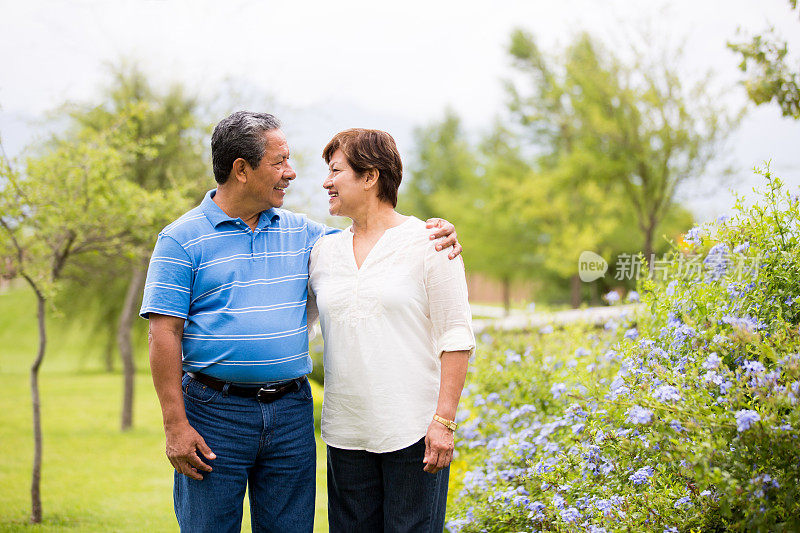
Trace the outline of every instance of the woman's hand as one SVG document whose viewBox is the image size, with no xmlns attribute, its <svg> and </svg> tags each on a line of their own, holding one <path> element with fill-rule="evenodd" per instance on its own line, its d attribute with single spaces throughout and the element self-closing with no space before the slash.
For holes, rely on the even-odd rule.
<svg viewBox="0 0 800 533">
<path fill-rule="evenodd" d="M 454 446 L 454 432 L 437 421 L 431 421 L 425 437 L 425 443 L 426 447 L 423 462 L 425 465 L 423 471 L 434 474 L 450 465 L 453 456 Z"/>
</svg>

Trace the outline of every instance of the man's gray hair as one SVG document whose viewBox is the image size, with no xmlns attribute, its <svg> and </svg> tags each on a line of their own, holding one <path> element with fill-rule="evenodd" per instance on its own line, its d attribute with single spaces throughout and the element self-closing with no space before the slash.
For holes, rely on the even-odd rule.
<svg viewBox="0 0 800 533">
<path fill-rule="evenodd" d="M 258 113 L 246 111 L 238 111 L 219 122 L 214 129 L 211 141 L 213 170 L 216 182 L 223 185 L 228 179 L 234 161 L 239 158 L 243 159 L 253 168 L 257 168 L 264 155 L 266 146 L 264 137 L 264 133 L 281 128 L 280 121 L 273 115 L 266 113 Z"/>
</svg>

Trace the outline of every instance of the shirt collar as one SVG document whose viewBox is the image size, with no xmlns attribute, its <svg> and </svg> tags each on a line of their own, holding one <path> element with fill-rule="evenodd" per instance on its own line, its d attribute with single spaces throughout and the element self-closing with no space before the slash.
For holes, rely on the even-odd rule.
<svg viewBox="0 0 800 533">
<path fill-rule="evenodd" d="M 212 199 L 216 193 L 216 188 L 207 192 L 201 203 L 201 208 L 204 214 L 214 227 L 224 222 L 237 222 L 240 218 L 233 218 L 227 215 Z M 280 217 L 278 209 L 271 208 L 262 212 L 259 219 L 258 227 L 262 228 L 267 226 Z"/>
<path fill-rule="evenodd" d="M 263 228 L 270 225 L 274 221 L 279 220 L 280 216 L 278 209 L 274 208 L 270 208 L 270 209 L 263 211 L 260 216 L 258 227 Z"/>
</svg>

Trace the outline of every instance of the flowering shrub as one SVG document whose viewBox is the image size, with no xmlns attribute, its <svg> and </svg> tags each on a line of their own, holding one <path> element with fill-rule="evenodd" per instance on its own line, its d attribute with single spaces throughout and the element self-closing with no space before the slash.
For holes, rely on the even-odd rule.
<svg viewBox="0 0 800 533">
<path fill-rule="evenodd" d="M 597 329 L 579 324 L 524 333 L 489 332 L 481 336 L 481 355 L 473 365 L 459 417 L 457 456 L 452 475 L 448 527 L 451 532 L 512 531 L 799 531 L 800 523 L 800 415 L 796 406 L 800 390 L 800 334 L 800 258 L 798 252 L 798 197 L 787 194 L 779 180 L 764 171 L 766 187 L 753 207 L 737 201 L 734 216 L 691 231 L 674 257 L 700 256 L 699 269 L 671 268 L 664 281 L 643 280 L 635 297 L 643 302 L 642 311 Z"/>
</svg>

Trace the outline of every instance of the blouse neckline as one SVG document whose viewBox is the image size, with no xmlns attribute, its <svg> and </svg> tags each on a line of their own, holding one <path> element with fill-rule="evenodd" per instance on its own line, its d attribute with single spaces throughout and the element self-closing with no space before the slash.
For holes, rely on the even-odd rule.
<svg viewBox="0 0 800 533">
<path fill-rule="evenodd" d="M 405 226 L 415 217 L 411 216 L 407 216 L 405 220 L 398 225 L 387 228 L 370 250 L 359 268 L 355 258 L 354 239 L 354 234 L 352 224 L 342 233 L 347 234 L 348 246 L 350 261 L 351 265 L 357 272 L 361 272 L 370 261 L 370 258 L 377 254 L 372 253 L 386 241 L 390 239 L 386 235 Z"/>
</svg>

